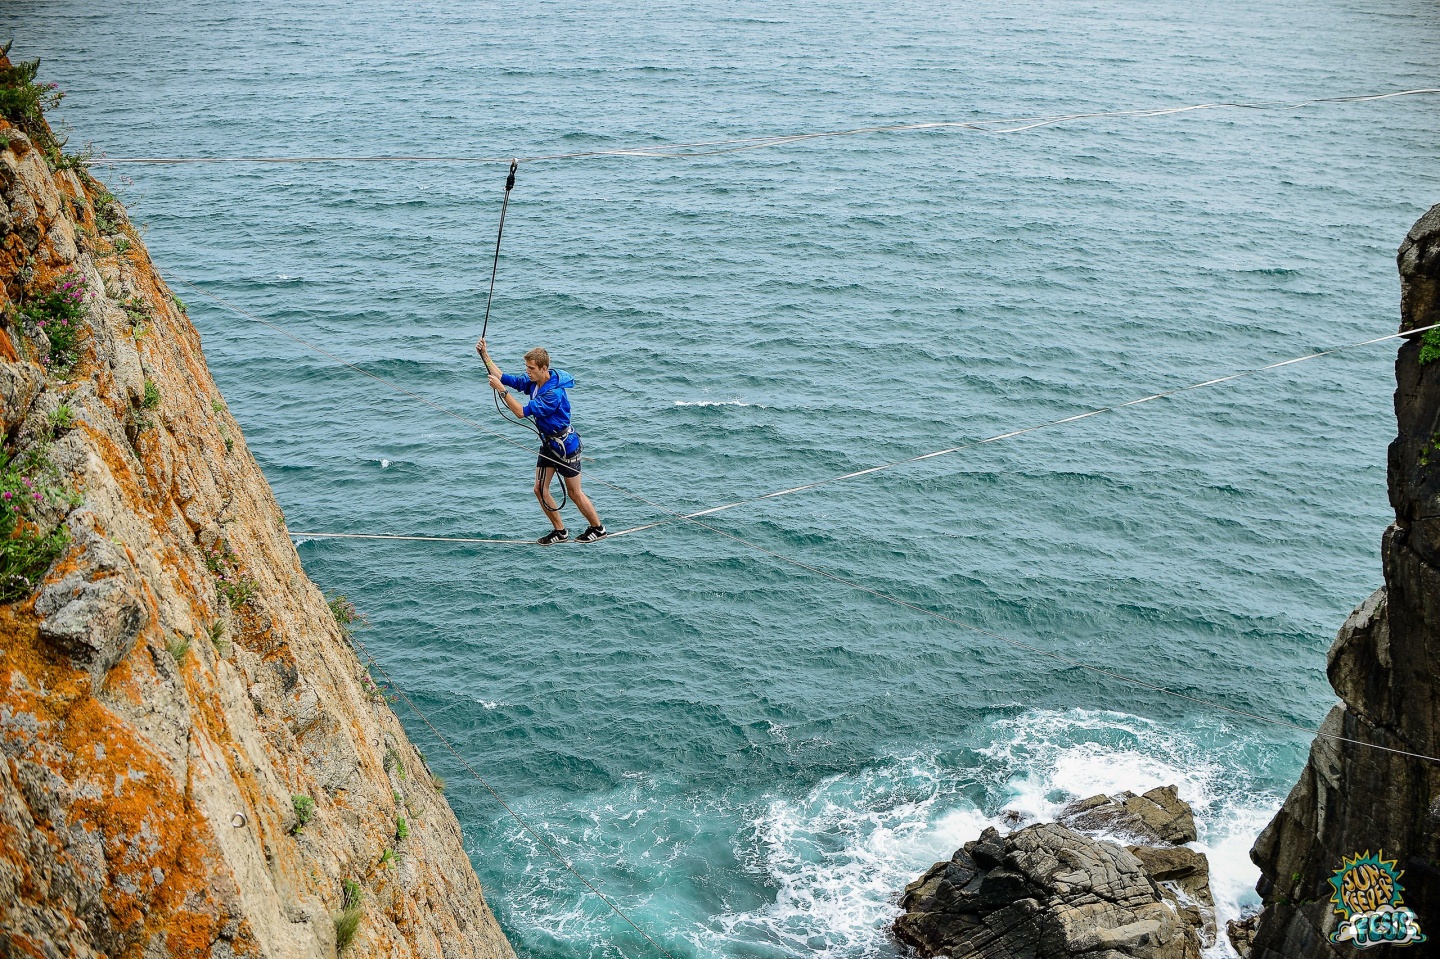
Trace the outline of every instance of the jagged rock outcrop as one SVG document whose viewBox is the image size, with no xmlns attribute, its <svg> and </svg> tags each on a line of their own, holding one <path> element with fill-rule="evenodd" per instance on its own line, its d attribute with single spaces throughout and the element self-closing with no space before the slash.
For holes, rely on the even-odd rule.
<svg viewBox="0 0 1440 959">
<path fill-rule="evenodd" d="M 1352 956 L 1354 944 L 1329 942 L 1340 921 L 1332 906 L 1329 879 L 1347 857 L 1381 850 L 1403 870 L 1404 904 L 1414 910 L 1431 943 L 1406 950 L 1411 957 L 1434 947 L 1440 928 L 1440 763 L 1422 757 L 1440 757 L 1440 361 L 1422 363 L 1420 337 L 1404 340 L 1396 361 L 1398 437 L 1389 446 L 1388 480 L 1395 521 L 1382 538 L 1384 587 L 1360 605 L 1342 626 L 1327 659 L 1328 678 L 1342 701 L 1325 719 L 1297 785 L 1256 843 L 1251 856 L 1263 873 L 1258 886 L 1264 905 L 1249 954 L 1254 958 Z M 1440 323 L 1440 208 L 1438 204 L 1415 224 L 1399 250 L 1402 332 Z M 1385 955 L 1394 947 L 1381 946 L 1370 954 Z"/>
<path fill-rule="evenodd" d="M 1170 786 L 1137 797 L 1127 793 L 1114 798 L 1099 796 L 1076 803 L 1062 813 L 1062 822 L 1031 825 L 1003 837 L 992 827 L 906 888 L 894 928 L 897 939 L 923 957 L 944 956 L 959 959 L 1065 959 L 1082 956 L 1098 959 L 1197 959 L 1216 936 L 1206 857 L 1177 843 L 1195 840 L 1193 813 Z M 1128 847 L 1076 831 L 1082 822 L 1085 829 L 1102 834 L 1144 840 Z"/>
<path fill-rule="evenodd" d="M 207 369 L 198 333 L 154 269 L 122 206 L 80 167 L 68 165 L 43 126 L 0 119 L 0 439 L 0 518 L 6 525 L 0 564 L 0 720 L 0 956 L 215 957 L 329 957 L 349 941 L 344 955 L 513 958 L 465 853 L 458 824 L 426 765 L 347 643 L 327 600 L 306 577 L 272 495 Z"/>
<path fill-rule="evenodd" d="M 1179 797 L 1176 786 L 1158 787 L 1138 796 L 1125 791 L 1114 797 L 1100 795 L 1076 802 L 1061 811 L 1059 818 L 1061 822 L 1081 831 L 1101 831 L 1121 834 L 1146 845 L 1176 845 L 1196 841 L 1198 836 L 1192 808 Z"/>
</svg>

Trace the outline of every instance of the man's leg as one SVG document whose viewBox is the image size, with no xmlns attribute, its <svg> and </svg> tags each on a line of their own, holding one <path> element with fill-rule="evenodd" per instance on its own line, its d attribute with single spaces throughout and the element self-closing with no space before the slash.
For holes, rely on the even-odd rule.
<svg viewBox="0 0 1440 959">
<path fill-rule="evenodd" d="M 542 506 L 547 517 L 555 530 L 561 530 L 565 528 L 560 515 L 560 509 L 558 505 L 550 494 L 549 488 L 555 472 L 553 468 L 545 467 L 537 467 L 535 484 L 533 491 L 537 499 Z"/>
<path fill-rule="evenodd" d="M 592 527 L 603 527 L 593 504 L 581 488 L 581 477 L 577 476 L 570 478 L 564 478 L 568 497 L 575 505 Z"/>
</svg>

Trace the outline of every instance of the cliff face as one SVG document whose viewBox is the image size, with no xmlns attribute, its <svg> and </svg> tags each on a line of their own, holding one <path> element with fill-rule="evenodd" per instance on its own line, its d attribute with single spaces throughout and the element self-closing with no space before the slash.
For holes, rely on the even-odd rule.
<svg viewBox="0 0 1440 959">
<path fill-rule="evenodd" d="M 1415 337 L 1400 348 L 1396 366 L 1398 435 L 1388 450 L 1389 495 L 1397 517 L 1381 541 L 1385 585 L 1348 617 L 1328 655 L 1328 675 L 1342 702 L 1325 719 L 1323 731 L 1360 742 L 1427 756 L 1440 756 L 1440 361 L 1421 363 L 1422 343 Z M 1403 870 L 1404 905 L 1414 910 L 1432 945 L 1440 935 L 1440 763 L 1319 737 L 1296 786 L 1251 851 L 1263 874 L 1258 887 L 1265 903 L 1251 955 L 1258 959 L 1354 955 L 1352 943 L 1331 944 L 1328 937 L 1338 926 L 1328 881 L 1346 857 L 1382 850 Z M 1440 323 L 1440 208 L 1438 204 L 1415 224 L 1400 249 L 1402 332 Z"/>
<path fill-rule="evenodd" d="M 0 122 L 0 440 L 0 789 L 0 956 L 304 956 L 359 955 L 513 958 L 488 908 L 441 789 L 354 654 L 325 598 L 305 576 L 277 505 L 206 367 L 199 335 L 155 271 L 119 203 L 80 168 L 67 165 L 37 114 Z M 0 56 L 7 83 L 29 83 Z"/>
</svg>

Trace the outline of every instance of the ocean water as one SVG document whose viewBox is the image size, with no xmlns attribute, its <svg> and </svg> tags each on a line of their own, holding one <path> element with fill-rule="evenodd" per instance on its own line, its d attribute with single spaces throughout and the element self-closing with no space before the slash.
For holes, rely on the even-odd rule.
<svg viewBox="0 0 1440 959">
<path fill-rule="evenodd" d="M 767 493 L 1395 330 L 1395 246 L 1439 194 L 1436 97 L 1094 120 L 1002 135 L 952 129 L 828 139 L 693 160 L 610 158 L 522 165 L 509 212 L 489 335 L 506 367 L 539 343 L 581 384 L 571 395 L 589 456 L 587 487 L 612 528 L 663 517 L 648 501 L 682 511 Z M 1247 849 L 1300 771 L 1309 737 L 1046 659 L 824 579 L 700 527 L 673 524 L 586 549 L 307 540 L 298 546 L 311 577 L 369 615 L 368 647 L 454 746 L 551 843 L 675 957 L 893 956 L 887 931 L 902 886 L 1009 811 L 1040 818 L 1079 795 L 1175 783 L 1196 807 L 1223 920 L 1255 901 Z M 394 154 L 524 156 L 870 126 L 1337 96 L 1437 86 L 1440 10 L 1420 0 L 884 3 L 444 3 L 422 0 L 175 3 L 7 0 L 0 31 L 69 93 L 60 111 L 73 139 L 111 157 Z M 1314 727 L 1332 703 L 1323 654 L 1346 613 L 1379 584 L 1394 345 L 1371 347 L 715 515 L 711 524 L 752 544 L 1022 643 L 1283 722 Z M 525 538 L 546 529 L 529 492 L 533 457 L 336 365 L 178 285 L 185 279 L 517 441 L 526 437 L 495 417 L 472 345 L 480 329 L 505 169 L 500 164 L 346 164 L 103 167 L 204 336 L 210 365 L 295 530 Z M 491 903 L 522 957 L 659 955 L 526 835 L 401 703 L 401 718 L 442 776 Z"/>
</svg>

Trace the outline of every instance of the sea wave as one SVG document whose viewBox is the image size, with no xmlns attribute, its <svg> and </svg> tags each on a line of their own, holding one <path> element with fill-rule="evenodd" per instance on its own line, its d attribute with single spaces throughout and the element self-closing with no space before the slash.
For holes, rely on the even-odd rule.
<svg viewBox="0 0 1440 959">
<path fill-rule="evenodd" d="M 689 942 L 698 957 L 815 955 L 835 959 L 867 959 L 897 955 L 890 933 L 903 887 L 991 825 L 1006 831 L 1028 823 L 1053 820 L 1067 802 L 1092 795 L 1175 785 L 1195 812 L 1200 841 L 1191 845 L 1209 857 L 1219 939 L 1206 958 L 1234 957 L 1223 928 L 1254 900 L 1255 871 L 1247 851 L 1280 799 L 1258 787 L 1240 757 L 1225 748 L 1225 730 L 1175 726 L 1116 711 L 1033 709 L 974 727 L 975 748 L 952 755 L 914 755 L 825 778 L 800 793 L 746 797 L 738 792 L 698 797 L 673 791 L 674 784 L 639 775 L 566 816 L 561 843 L 599 873 L 627 876 L 628 889 L 610 888 L 649 929 Z M 563 893 L 564 879 L 536 845 L 526 868 L 533 890 L 508 899 L 524 943 L 547 943 L 575 955 L 610 956 L 614 920 L 577 895 Z M 695 910 L 712 889 L 727 889 L 708 910 Z M 513 841 L 534 846 L 533 840 L 517 831 Z M 556 827 L 556 809 L 542 813 Z"/>
</svg>

